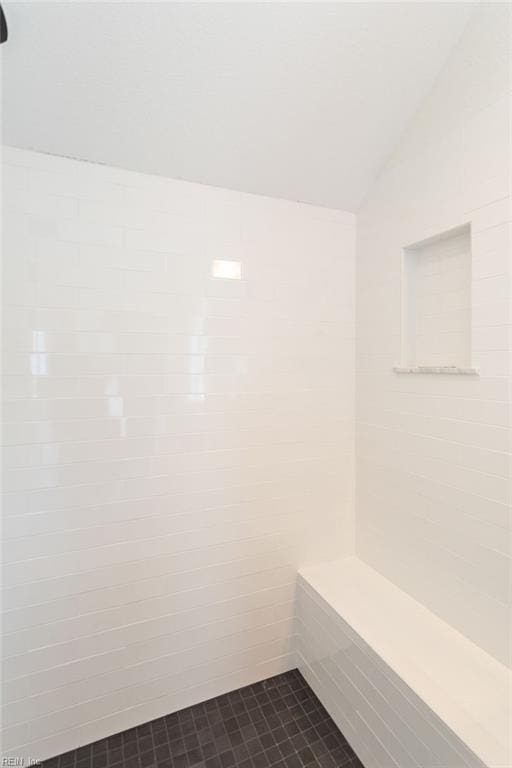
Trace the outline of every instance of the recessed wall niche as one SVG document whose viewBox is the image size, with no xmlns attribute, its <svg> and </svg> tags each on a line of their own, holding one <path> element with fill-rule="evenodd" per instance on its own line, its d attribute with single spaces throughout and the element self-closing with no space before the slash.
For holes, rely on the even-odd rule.
<svg viewBox="0 0 512 768">
<path fill-rule="evenodd" d="M 404 248 L 403 255 L 402 332 L 402 366 L 395 368 L 398 372 L 427 373 L 474 373 L 471 364 L 471 240 L 470 225 L 467 224 Z"/>
</svg>

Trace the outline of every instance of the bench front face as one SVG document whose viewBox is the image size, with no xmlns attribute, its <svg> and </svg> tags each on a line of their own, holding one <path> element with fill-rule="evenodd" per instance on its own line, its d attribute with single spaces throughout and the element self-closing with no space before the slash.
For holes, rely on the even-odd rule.
<svg viewBox="0 0 512 768">
<path fill-rule="evenodd" d="M 493 762 L 481 760 L 456 734 L 378 654 L 312 585 L 304 575 L 299 575 L 296 602 L 297 630 L 296 644 L 297 666 L 364 764 L 368 768 L 411 768 L 483 768 Z"/>
</svg>

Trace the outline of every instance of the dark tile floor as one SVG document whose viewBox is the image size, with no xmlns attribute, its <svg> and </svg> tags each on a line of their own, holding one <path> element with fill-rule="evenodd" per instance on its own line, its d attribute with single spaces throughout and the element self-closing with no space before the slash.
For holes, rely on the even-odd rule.
<svg viewBox="0 0 512 768">
<path fill-rule="evenodd" d="M 298 671 L 294 670 L 183 710 L 44 762 L 44 768 L 269 768 L 315 768 L 364 768 L 326 711 Z"/>
</svg>

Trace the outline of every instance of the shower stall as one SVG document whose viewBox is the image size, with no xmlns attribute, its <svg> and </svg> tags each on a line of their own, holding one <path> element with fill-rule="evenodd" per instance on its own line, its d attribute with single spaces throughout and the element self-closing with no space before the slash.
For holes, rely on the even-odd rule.
<svg viewBox="0 0 512 768">
<path fill-rule="evenodd" d="M 65 768 L 504 768 L 512 767 L 512 486 L 511 9 L 504 3 L 76 3 L 3 3 L 10 36 L 2 48 L 2 279 L 3 382 L 2 765 Z"/>
</svg>

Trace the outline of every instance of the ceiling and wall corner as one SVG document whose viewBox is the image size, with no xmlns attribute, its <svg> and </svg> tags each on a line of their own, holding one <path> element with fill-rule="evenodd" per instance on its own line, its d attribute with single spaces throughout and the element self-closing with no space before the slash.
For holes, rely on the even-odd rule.
<svg viewBox="0 0 512 768">
<path fill-rule="evenodd" d="M 434 82 L 473 11 L 476 3 L 172 3 L 37 2 L 4 4 L 10 32 L 9 43 L 3 47 L 3 138 L 4 144 L 202 183 L 355 211 L 377 173 Z"/>
</svg>

